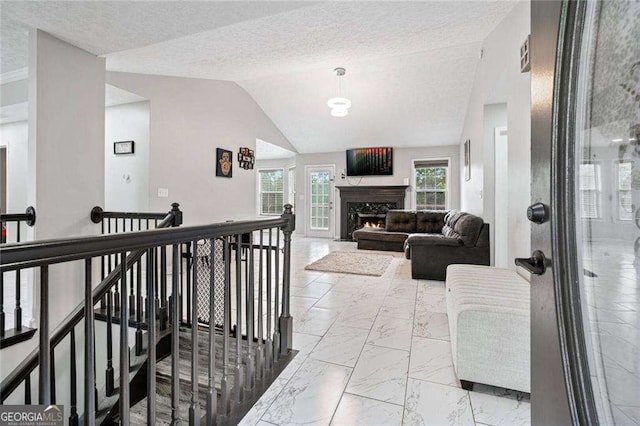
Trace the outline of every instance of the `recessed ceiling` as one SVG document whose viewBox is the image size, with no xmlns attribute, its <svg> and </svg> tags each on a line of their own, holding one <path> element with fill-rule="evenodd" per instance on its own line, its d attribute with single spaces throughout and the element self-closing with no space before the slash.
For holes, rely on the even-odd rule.
<svg viewBox="0 0 640 426">
<path fill-rule="evenodd" d="M 349 147 L 382 145 L 413 146 L 456 144 L 460 136 L 482 41 L 511 10 L 516 3 L 501 1 L 384 2 L 164 2 L 44 1 L 22 2 L 3 1 L 1 12 L 2 72 L 25 66 L 26 30 L 37 27 L 86 50 L 107 57 L 107 70 L 236 81 L 249 92 L 300 153 L 339 150 Z M 347 93 L 353 103 L 349 116 L 341 119 L 330 116 L 326 100 L 335 94 L 336 82 L 332 69 L 338 66 L 347 67 Z"/>
</svg>

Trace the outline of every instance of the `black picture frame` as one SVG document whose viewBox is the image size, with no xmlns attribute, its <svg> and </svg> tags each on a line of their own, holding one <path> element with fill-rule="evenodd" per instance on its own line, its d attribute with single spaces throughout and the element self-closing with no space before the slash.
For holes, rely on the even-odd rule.
<svg viewBox="0 0 640 426">
<path fill-rule="evenodd" d="M 216 176 L 219 177 L 231 178 L 233 171 L 233 155 L 232 151 L 220 148 L 216 148 Z"/>
<path fill-rule="evenodd" d="M 128 141 L 120 141 L 114 142 L 114 155 L 123 155 L 134 154 L 135 152 L 135 142 L 132 140 Z"/>
</svg>

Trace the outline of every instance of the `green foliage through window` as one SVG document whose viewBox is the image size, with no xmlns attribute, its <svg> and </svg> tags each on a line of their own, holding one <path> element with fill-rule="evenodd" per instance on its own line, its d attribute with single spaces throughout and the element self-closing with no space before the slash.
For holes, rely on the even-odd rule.
<svg viewBox="0 0 640 426">
<path fill-rule="evenodd" d="M 416 175 L 416 208 L 419 210 L 445 210 L 447 207 L 447 179 L 448 167 L 416 167 L 415 171 Z"/>
<path fill-rule="evenodd" d="M 280 215 L 283 211 L 284 187 L 283 170 L 260 170 L 259 173 L 260 181 L 259 185 L 260 195 L 260 214 L 265 215 Z"/>
</svg>

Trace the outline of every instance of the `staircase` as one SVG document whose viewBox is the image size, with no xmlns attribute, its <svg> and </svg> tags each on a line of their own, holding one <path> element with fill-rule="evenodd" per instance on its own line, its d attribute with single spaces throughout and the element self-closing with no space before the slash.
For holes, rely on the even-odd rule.
<svg viewBox="0 0 640 426">
<path fill-rule="evenodd" d="M 92 217 L 106 235 L 4 246 L 0 266 L 0 275 L 37 267 L 40 273 L 40 346 L 0 383 L 0 395 L 3 403 L 63 404 L 68 415 L 68 424 L 172 424 L 180 421 L 191 424 L 236 424 L 295 355 L 292 349 L 292 319 L 289 313 L 290 242 L 295 220 L 289 205 L 280 219 L 234 222 L 181 228 L 182 215 L 176 203 L 168 214 L 116 213 L 93 208 Z M 49 333 L 48 312 L 49 267 L 80 260 L 84 261 L 85 299 L 53 333 Z M 67 348 L 69 367 L 56 371 L 55 362 Z M 32 376 L 37 376 L 38 398 L 33 395 Z M 96 287 L 92 282 L 94 275 L 102 276 L 101 281 Z M 77 354 L 76 341 L 82 342 L 83 350 Z M 157 229 L 148 227 L 150 219 Z"/>
</svg>

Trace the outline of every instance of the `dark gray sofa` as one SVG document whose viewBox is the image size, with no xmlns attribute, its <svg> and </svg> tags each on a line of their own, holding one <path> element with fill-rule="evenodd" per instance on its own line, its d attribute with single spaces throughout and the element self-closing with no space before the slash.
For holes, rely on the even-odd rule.
<svg viewBox="0 0 640 426">
<path fill-rule="evenodd" d="M 358 243 L 358 249 L 397 251 L 404 251 L 407 258 L 411 259 L 412 279 L 445 280 L 447 266 L 451 264 L 468 264 L 489 265 L 490 259 L 489 226 L 479 217 L 468 213 L 456 211 L 420 211 L 391 210 L 387 213 L 385 229 L 365 228 L 354 231 L 353 236 Z"/>
</svg>

